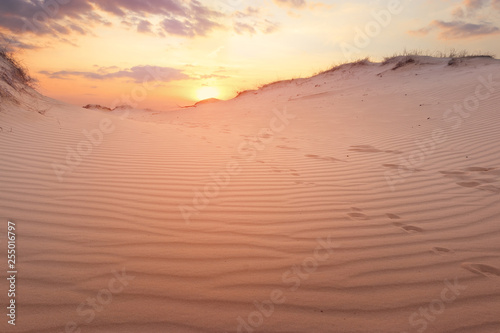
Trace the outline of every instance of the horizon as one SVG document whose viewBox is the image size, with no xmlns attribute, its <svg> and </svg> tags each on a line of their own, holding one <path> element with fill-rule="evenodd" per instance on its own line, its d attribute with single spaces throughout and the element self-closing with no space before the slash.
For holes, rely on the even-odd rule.
<svg viewBox="0 0 500 333">
<path fill-rule="evenodd" d="M 367 5 L 361 2 L 288 0 L 256 1 L 251 6 L 240 0 L 214 1 L 162 1 L 154 0 L 138 3 L 123 1 L 105 2 L 101 0 L 50 0 L 38 5 L 25 1 L 5 1 L 0 4 L 0 32 L 38 83 L 39 91 L 50 97 L 77 105 L 96 104 L 111 106 L 125 95 L 136 95 L 136 107 L 166 110 L 211 98 L 226 100 L 235 97 L 238 92 L 253 89 L 270 82 L 311 76 L 338 64 L 368 57 L 375 61 L 408 50 L 421 50 L 426 53 L 467 50 L 471 53 L 497 56 L 500 52 L 500 45 L 494 42 L 499 32 L 500 0 L 472 0 L 425 2 L 371 0 Z"/>
</svg>

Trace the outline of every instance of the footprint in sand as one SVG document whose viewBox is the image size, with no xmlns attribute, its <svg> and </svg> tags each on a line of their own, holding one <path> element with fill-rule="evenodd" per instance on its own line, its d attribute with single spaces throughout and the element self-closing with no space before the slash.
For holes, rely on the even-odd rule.
<svg viewBox="0 0 500 333">
<path fill-rule="evenodd" d="M 363 152 L 374 153 L 378 152 L 382 152 L 382 150 L 380 150 L 372 146 L 368 145 L 354 145 L 356 146 L 351 146 L 351 149 L 349 149 L 350 151 Z"/>
<path fill-rule="evenodd" d="M 457 184 L 463 187 L 472 188 L 477 186 L 481 184 L 481 183 L 473 181 L 469 182 L 457 182 Z"/>
<path fill-rule="evenodd" d="M 408 168 L 402 165 L 394 164 L 383 164 L 384 167 L 395 169 L 403 169 L 407 170 Z"/>
<path fill-rule="evenodd" d="M 408 225 L 404 223 L 400 222 L 392 222 L 393 225 L 399 227 L 405 231 L 409 233 L 420 233 L 424 232 L 424 229 L 412 225 Z M 389 219 L 393 220 L 400 219 L 402 218 L 398 215 L 391 213 L 386 213 L 386 215 Z"/>
<path fill-rule="evenodd" d="M 483 264 L 471 263 L 462 263 L 461 267 L 475 274 L 482 275 L 489 277 L 500 277 L 500 269 L 497 268 L 493 266 Z"/>
<path fill-rule="evenodd" d="M 288 172 L 291 173 L 289 174 L 297 177 L 301 175 L 297 172 L 296 171 L 298 171 L 294 169 L 290 169 L 289 168 Z M 287 172 L 287 170 L 283 170 L 275 167 L 272 167 L 272 172 L 279 173 Z M 291 171 L 295 171 L 295 172 L 291 172 Z"/>
<path fill-rule="evenodd" d="M 491 192 L 498 194 L 500 193 L 500 187 L 499 187 L 492 185 L 484 185 L 479 187 L 478 188 L 478 189 Z"/>
<path fill-rule="evenodd" d="M 397 154 L 402 154 L 402 152 L 401 151 L 393 150 L 381 150 L 374 147 L 370 145 L 354 145 L 356 146 L 351 146 L 350 151 L 360 152 L 371 153 L 377 153 L 381 152 Z"/>
<path fill-rule="evenodd" d="M 491 170 L 486 172 L 488 175 L 499 176 L 500 176 L 500 169 L 496 168 L 492 168 Z"/>
<path fill-rule="evenodd" d="M 440 171 L 440 173 L 445 175 L 454 176 L 464 175 L 467 173 L 460 171 Z"/>
<path fill-rule="evenodd" d="M 432 250 L 433 253 L 440 255 L 445 255 L 454 253 L 454 251 L 450 249 L 442 247 L 433 247 Z"/>
<path fill-rule="evenodd" d="M 309 158 L 318 159 L 326 161 L 334 162 L 338 161 L 342 161 L 338 159 L 333 157 L 327 156 L 321 156 L 313 154 L 306 154 L 308 155 L 304 155 L 304 156 Z"/>
<path fill-rule="evenodd" d="M 445 177 L 454 178 L 457 185 L 467 188 L 474 188 L 479 190 L 491 192 L 496 194 L 500 194 L 500 187 L 491 184 L 500 181 L 497 177 L 490 177 L 495 175 L 497 168 L 487 167 L 469 167 L 462 170 L 466 171 L 440 171 Z M 482 178 L 481 176 L 485 175 L 485 172 L 489 178 Z M 475 175 L 470 174 L 475 172 Z"/>
<path fill-rule="evenodd" d="M 333 157 L 327 156 L 325 156 L 321 158 L 323 160 L 332 162 L 341 161 L 338 159 Z"/>
<path fill-rule="evenodd" d="M 409 233 L 419 232 L 418 233 L 424 232 L 424 229 L 414 226 L 405 224 L 400 222 L 393 222 L 392 224 L 395 226 L 399 227 L 405 231 Z"/>
<path fill-rule="evenodd" d="M 279 146 L 275 146 L 278 148 L 288 150 L 299 150 L 298 148 L 284 145 L 277 145 Z"/>
<path fill-rule="evenodd" d="M 415 226 L 409 225 L 405 225 L 401 227 L 401 228 L 407 232 L 412 233 L 412 232 L 416 232 L 420 233 L 424 231 L 423 229 Z"/>
<path fill-rule="evenodd" d="M 424 170 L 421 169 L 416 169 L 418 168 L 410 169 L 405 166 L 396 164 L 384 164 L 381 166 L 385 167 L 398 170 L 405 170 L 415 172 L 419 172 Z"/>
<path fill-rule="evenodd" d="M 368 216 L 362 213 L 358 212 L 351 212 L 353 213 L 348 213 L 347 215 L 352 218 L 359 220 L 368 220 L 369 218 Z"/>
<path fill-rule="evenodd" d="M 480 179 L 477 179 L 478 182 L 484 183 L 488 184 L 486 183 L 494 183 L 498 181 L 497 179 L 491 178 L 484 178 Z"/>
<path fill-rule="evenodd" d="M 473 172 L 486 172 L 492 170 L 494 170 L 494 168 L 475 167 L 468 167 L 470 168 L 466 168 L 465 170 Z"/>
</svg>

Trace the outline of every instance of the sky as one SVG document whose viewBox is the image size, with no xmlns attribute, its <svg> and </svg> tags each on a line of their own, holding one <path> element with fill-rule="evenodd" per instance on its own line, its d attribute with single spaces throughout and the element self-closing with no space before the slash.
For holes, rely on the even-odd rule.
<svg viewBox="0 0 500 333">
<path fill-rule="evenodd" d="M 9 47 L 37 81 L 37 89 L 47 96 L 77 105 L 96 104 L 112 106 L 127 104 L 137 107 L 165 110 L 191 104 L 205 98 L 230 99 L 241 91 L 279 80 L 307 77 L 341 63 L 367 57 L 375 61 L 408 50 L 419 50 L 425 52 L 447 52 L 453 49 L 500 56 L 500 0 L 264 0 L 47 0 L 0 0 L 0 42 Z"/>
</svg>

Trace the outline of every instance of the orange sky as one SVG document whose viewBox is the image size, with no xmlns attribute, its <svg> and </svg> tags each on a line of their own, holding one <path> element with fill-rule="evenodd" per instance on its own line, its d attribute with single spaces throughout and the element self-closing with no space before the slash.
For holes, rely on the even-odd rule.
<svg viewBox="0 0 500 333">
<path fill-rule="evenodd" d="M 39 80 L 39 90 L 46 95 L 74 104 L 133 104 L 143 108 L 166 109 L 189 104 L 206 97 L 232 98 L 238 91 L 255 88 L 262 84 L 277 80 L 309 76 L 334 64 L 369 56 L 375 61 L 404 49 L 437 50 L 464 49 L 474 52 L 500 54 L 499 32 L 500 0 L 484 0 L 400 1 L 396 0 L 352 1 L 262 0 L 250 2 L 239 0 L 204 1 L 158 0 L 42 0 L 43 6 L 36 6 L 26 0 L 1 0 L 0 5 L 0 30 L 34 77 Z"/>
</svg>

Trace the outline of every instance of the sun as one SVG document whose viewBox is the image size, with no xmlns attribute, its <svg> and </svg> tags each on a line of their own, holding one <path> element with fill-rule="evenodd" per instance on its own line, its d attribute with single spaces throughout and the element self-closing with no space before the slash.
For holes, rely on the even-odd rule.
<svg viewBox="0 0 500 333">
<path fill-rule="evenodd" d="M 216 87 L 204 86 L 200 88 L 199 88 L 196 93 L 198 100 L 203 100 L 211 98 L 217 98 L 219 95 L 219 91 Z"/>
</svg>

